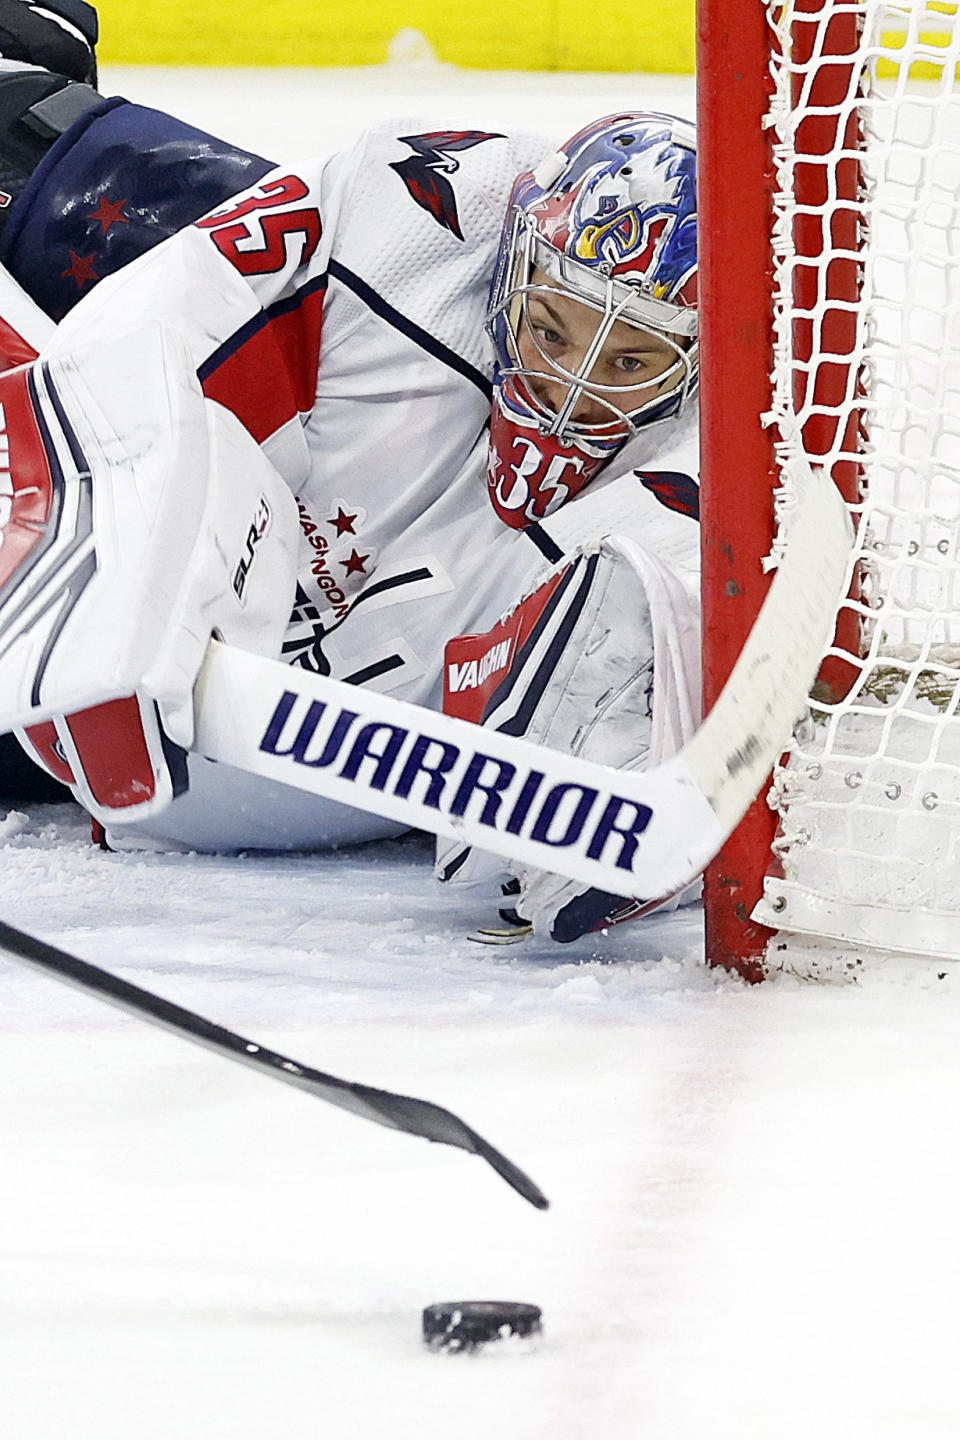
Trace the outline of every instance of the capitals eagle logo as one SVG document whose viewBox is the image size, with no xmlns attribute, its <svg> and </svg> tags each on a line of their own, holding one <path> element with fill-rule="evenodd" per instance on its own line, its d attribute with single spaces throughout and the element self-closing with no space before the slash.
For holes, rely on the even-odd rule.
<svg viewBox="0 0 960 1440">
<path fill-rule="evenodd" d="M 504 137 L 500 134 L 468 130 L 431 132 L 421 135 L 399 137 L 401 143 L 408 145 L 415 152 L 411 157 L 389 164 L 399 175 L 414 201 L 431 215 L 441 227 L 447 229 L 458 239 L 463 240 L 454 190 L 446 176 L 455 173 L 460 168 L 455 152 L 468 149 L 488 140 Z"/>
</svg>

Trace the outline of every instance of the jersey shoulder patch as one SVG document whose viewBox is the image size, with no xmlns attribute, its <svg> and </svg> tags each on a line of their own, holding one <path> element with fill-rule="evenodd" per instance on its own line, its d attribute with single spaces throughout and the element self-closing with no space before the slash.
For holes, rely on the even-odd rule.
<svg viewBox="0 0 960 1440">
<path fill-rule="evenodd" d="M 487 141 L 504 138 L 500 133 L 469 130 L 439 131 L 399 137 L 400 142 L 410 147 L 413 153 L 405 159 L 390 163 L 390 168 L 399 175 L 412 199 L 432 216 L 440 226 L 462 241 L 463 236 L 454 189 L 447 177 L 460 169 L 457 153 Z"/>
</svg>

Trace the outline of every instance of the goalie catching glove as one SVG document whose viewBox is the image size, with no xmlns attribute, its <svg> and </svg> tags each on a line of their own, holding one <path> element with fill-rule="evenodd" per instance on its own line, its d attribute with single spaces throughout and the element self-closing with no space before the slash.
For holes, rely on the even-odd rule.
<svg viewBox="0 0 960 1440">
<path fill-rule="evenodd" d="M 193 740 L 193 687 L 212 633 L 259 654 L 277 652 L 293 596 L 297 529 L 295 500 L 234 416 L 204 397 L 184 346 L 164 325 L 156 324 L 92 349 L 35 362 L 0 376 L 0 730 L 15 729 L 33 758 L 74 788 L 80 801 L 102 822 L 139 820 L 165 807 L 186 781 L 185 750 Z"/>
<path fill-rule="evenodd" d="M 678 578 L 631 538 L 612 535 L 565 564 L 483 636 L 461 636 L 447 646 L 444 710 L 537 743 L 625 770 L 640 770 L 657 764 L 678 749 L 697 724 L 699 680 L 689 661 L 696 648 L 683 640 L 696 630 L 696 606 Z M 436 875 L 444 883 L 503 886 L 519 923 L 529 922 L 537 932 L 562 943 L 695 895 L 627 897 L 607 893 L 535 867 L 509 863 L 453 841 L 439 840 Z"/>
</svg>

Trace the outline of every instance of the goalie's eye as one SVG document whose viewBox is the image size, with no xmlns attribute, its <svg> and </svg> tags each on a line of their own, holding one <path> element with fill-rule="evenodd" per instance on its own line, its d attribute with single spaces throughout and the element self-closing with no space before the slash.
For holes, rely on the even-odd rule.
<svg viewBox="0 0 960 1440">
<path fill-rule="evenodd" d="M 566 343 L 565 337 L 553 327 L 543 324 L 534 324 L 532 328 L 543 345 L 547 348 L 554 348 L 563 347 Z"/>
</svg>

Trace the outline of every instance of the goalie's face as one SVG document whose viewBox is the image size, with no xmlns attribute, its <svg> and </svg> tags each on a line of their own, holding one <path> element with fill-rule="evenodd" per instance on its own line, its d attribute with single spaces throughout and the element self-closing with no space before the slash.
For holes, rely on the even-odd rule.
<svg viewBox="0 0 960 1440">
<path fill-rule="evenodd" d="M 502 521 L 517 529 L 538 522 L 585 488 L 628 440 L 681 414 L 695 392 L 698 374 L 695 157 L 693 126 L 678 117 L 638 110 L 601 118 L 580 130 L 560 149 L 517 177 L 508 205 L 491 291 L 486 326 L 496 352 L 488 477 L 492 503 Z"/>
<path fill-rule="evenodd" d="M 518 375 L 522 375 L 552 429 L 559 434 L 568 423 L 600 432 L 620 430 L 626 439 L 631 413 L 681 384 L 684 370 L 683 345 L 624 320 L 605 317 L 565 292 L 542 272 L 534 270 L 529 288 L 519 300 L 519 319 L 514 328 Z"/>
<path fill-rule="evenodd" d="M 515 287 L 509 301 L 504 329 L 504 355 L 495 384 L 488 469 L 491 500 L 500 518 L 513 528 L 523 528 L 542 519 L 580 492 L 641 425 L 677 412 L 690 391 L 694 351 L 689 338 L 647 328 L 626 317 L 635 298 L 608 288 L 602 298 L 582 297 L 534 265 L 527 283 Z"/>
</svg>

